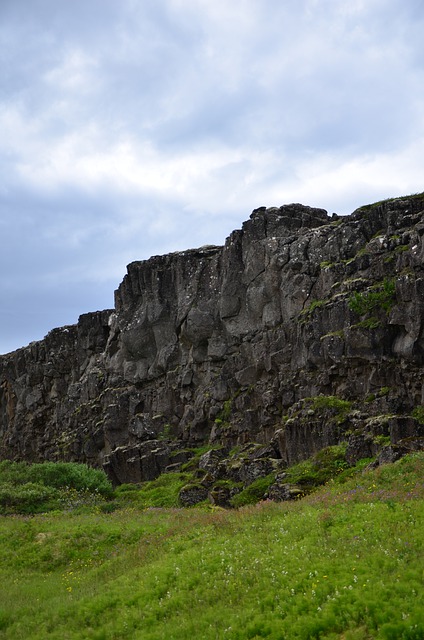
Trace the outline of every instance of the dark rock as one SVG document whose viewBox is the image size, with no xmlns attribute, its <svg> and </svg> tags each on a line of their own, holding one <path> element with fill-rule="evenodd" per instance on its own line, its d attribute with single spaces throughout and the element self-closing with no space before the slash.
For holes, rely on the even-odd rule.
<svg viewBox="0 0 424 640">
<path fill-rule="evenodd" d="M 225 508 L 231 507 L 231 499 L 241 491 L 240 487 L 222 484 L 220 485 L 215 485 L 211 490 L 208 495 L 209 500 L 213 505 Z"/>
<path fill-rule="evenodd" d="M 284 473 L 281 477 L 277 476 L 275 482 L 269 487 L 268 494 L 268 499 L 278 502 L 283 501 L 295 500 L 301 498 L 304 494 L 303 490 L 296 485 L 284 482 Z"/>
<path fill-rule="evenodd" d="M 220 463 L 228 454 L 227 450 L 223 448 L 218 449 L 211 449 L 201 456 L 198 464 L 198 468 L 208 473 L 214 478 L 218 477 L 219 473 Z"/>
<path fill-rule="evenodd" d="M 205 247 L 131 263 L 115 295 L 115 309 L 82 315 L 77 325 L 52 330 L 43 340 L 0 357 L 0 457 L 26 461 L 73 460 L 105 467 L 115 483 L 150 479 L 181 461 L 173 457 L 176 451 L 209 444 L 225 446 L 226 459 L 212 453 L 201 463 L 212 478 L 245 483 L 315 454 L 319 449 L 348 440 L 348 459 L 380 454 L 379 436 L 391 439 L 392 445 L 423 436 L 420 417 L 424 403 L 423 371 L 424 355 L 424 196 L 418 195 L 364 207 L 347 217 L 330 217 L 322 210 L 298 204 L 256 209 L 241 229 L 231 234 L 223 247 Z M 349 410 L 315 407 L 314 397 L 350 401 Z M 255 441 L 257 454 L 230 461 L 229 450 Z"/>
<path fill-rule="evenodd" d="M 390 438 L 392 443 L 396 444 L 410 438 L 415 438 L 424 437 L 424 425 L 414 418 L 407 416 L 399 416 L 390 418 L 389 422 Z"/>
<path fill-rule="evenodd" d="M 360 460 L 366 458 L 370 458 L 374 456 L 377 448 L 375 444 L 374 439 L 370 434 L 358 433 L 360 434 L 354 434 L 349 437 L 347 450 L 346 453 L 346 459 L 349 464 L 353 465 Z"/>
<path fill-rule="evenodd" d="M 192 484 L 184 487 L 180 490 L 179 497 L 182 506 L 187 507 L 193 506 L 207 499 L 209 491 L 207 486 L 200 484 Z"/>
<path fill-rule="evenodd" d="M 405 455 L 418 451 L 424 451 L 424 437 L 412 437 L 401 440 L 396 444 L 384 447 L 381 451 L 377 459 L 377 464 L 382 464 L 393 463 Z"/>
</svg>

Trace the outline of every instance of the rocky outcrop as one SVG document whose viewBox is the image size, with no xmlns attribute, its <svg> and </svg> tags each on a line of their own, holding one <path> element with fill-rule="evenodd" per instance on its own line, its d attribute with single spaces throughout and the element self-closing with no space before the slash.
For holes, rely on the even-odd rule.
<svg viewBox="0 0 424 640">
<path fill-rule="evenodd" d="M 105 468 L 116 483 L 149 479 L 188 460 L 190 448 L 206 444 L 223 446 L 226 450 L 252 442 L 272 447 L 274 453 L 265 460 L 277 460 L 281 468 L 315 454 L 319 449 L 347 440 L 350 459 L 376 454 L 384 443 L 400 447 L 405 439 L 421 447 L 424 410 L 423 364 L 424 360 L 424 194 L 364 207 L 347 217 L 329 216 L 325 211 L 297 204 L 255 210 L 241 229 L 232 233 L 223 247 L 209 246 L 129 264 L 126 276 L 115 294 L 115 309 L 82 315 L 77 325 L 53 330 L 41 341 L 0 357 L 0 457 L 33 461 L 54 460 L 84 461 Z M 277 463 L 261 462 L 267 472 Z"/>
</svg>

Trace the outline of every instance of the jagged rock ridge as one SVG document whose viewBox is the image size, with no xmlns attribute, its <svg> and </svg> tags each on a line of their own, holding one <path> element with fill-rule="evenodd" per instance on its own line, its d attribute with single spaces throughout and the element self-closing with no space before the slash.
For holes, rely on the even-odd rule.
<svg viewBox="0 0 424 640">
<path fill-rule="evenodd" d="M 203 443 L 220 444 L 227 453 L 231 447 L 254 442 L 264 445 L 248 456 L 248 467 L 258 474 L 276 470 L 312 455 L 321 448 L 348 440 L 348 454 L 352 460 L 379 452 L 382 443 L 404 448 L 421 447 L 423 433 L 424 279 L 424 193 L 364 207 L 347 217 L 330 216 L 323 210 L 297 204 L 255 210 L 240 230 L 232 232 L 223 247 L 209 246 L 132 263 L 115 295 L 115 309 L 85 314 L 76 325 L 53 330 L 41 341 L 0 357 L 0 457 L 27 460 L 74 460 L 105 467 L 115 482 L 148 480 L 186 460 L 186 448 Z"/>
</svg>

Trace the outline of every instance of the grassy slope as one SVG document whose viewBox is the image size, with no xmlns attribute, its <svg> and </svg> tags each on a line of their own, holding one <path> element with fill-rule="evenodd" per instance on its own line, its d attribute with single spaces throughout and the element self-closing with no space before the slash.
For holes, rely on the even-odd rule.
<svg viewBox="0 0 424 640">
<path fill-rule="evenodd" d="M 423 568 L 424 455 L 414 455 L 343 484 L 331 483 L 300 502 L 275 504 L 268 502 L 236 511 L 187 509 L 124 509 L 110 513 L 38 515 L 34 517 L 3 517 L 0 521 L 1 584 L 0 609 L 0 639 L 112 639 L 151 640 L 264 638 L 360 640 L 370 638 L 421 640 L 424 636 Z"/>
</svg>

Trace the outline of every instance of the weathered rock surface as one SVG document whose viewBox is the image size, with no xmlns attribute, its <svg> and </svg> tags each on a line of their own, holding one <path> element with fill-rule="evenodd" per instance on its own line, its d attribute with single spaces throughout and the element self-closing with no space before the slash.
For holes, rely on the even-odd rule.
<svg viewBox="0 0 424 640">
<path fill-rule="evenodd" d="M 223 247 L 209 246 L 129 264 L 127 274 L 115 294 L 115 309 L 82 315 L 77 325 L 52 330 L 44 340 L 0 357 L 0 457 L 23 460 L 78 460 L 106 468 L 115 483 L 150 479 L 188 459 L 183 450 L 208 443 L 229 448 L 255 441 L 273 449 L 233 471 L 234 479 L 247 483 L 259 475 L 301 460 L 322 448 L 348 439 L 348 454 L 351 460 L 378 454 L 383 442 L 401 450 L 405 438 L 418 449 L 423 438 L 424 288 L 424 195 L 417 195 L 365 207 L 346 217 L 329 217 L 325 211 L 297 204 L 255 210 L 240 231 L 233 231 Z M 216 462 L 212 473 L 232 475 L 228 463 Z M 202 485 L 187 493 L 187 503 L 209 490 Z M 283 484 L 274 492 L 293 494 Z"/>
</svg>

